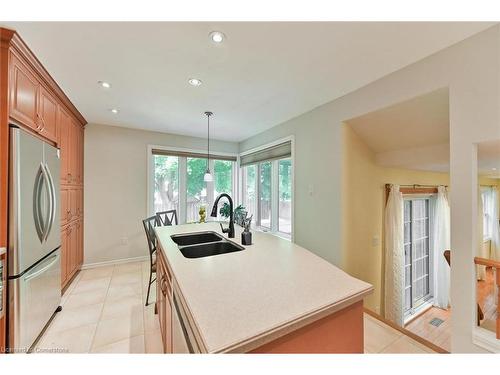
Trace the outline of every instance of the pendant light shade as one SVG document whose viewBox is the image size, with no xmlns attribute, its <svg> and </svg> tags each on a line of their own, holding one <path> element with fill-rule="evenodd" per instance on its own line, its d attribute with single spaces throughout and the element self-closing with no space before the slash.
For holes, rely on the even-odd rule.
<svg viewBox="0 0 500 375">
<path fill-rule="evenodd" d="M 207 166 L 206 171 L 204 175 L 204 181 L 207 182 L 211 182 L 213 181 L 213 177 L 210 170 L 209 166 L 210 160 L 210 116 L 214 114 L 210 111 L 206 111 L 205 114 L 207 117 Z"/>
<path fill-rule="evenodd" d="M 204 181 L 207 182 L 211 182 L 213 181 L 213 177 L 209 169 L 207 169 L 204 175 Z"/>
</svg>

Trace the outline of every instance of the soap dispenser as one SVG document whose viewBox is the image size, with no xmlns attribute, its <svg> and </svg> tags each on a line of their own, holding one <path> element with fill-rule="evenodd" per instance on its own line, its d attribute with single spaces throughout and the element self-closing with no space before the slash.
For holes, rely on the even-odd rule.
<svg viewBox="0 0 500 375">
<path fill-rule="evenodd" d="M 250 231 L 250 226 L 252 217 L 249 217 L 251 218 L 245 220 L 244 223 L 244 230 L 241 234 L 241 244 L 247 246 L 252 244 L 252 234 Z"/>
</svg>

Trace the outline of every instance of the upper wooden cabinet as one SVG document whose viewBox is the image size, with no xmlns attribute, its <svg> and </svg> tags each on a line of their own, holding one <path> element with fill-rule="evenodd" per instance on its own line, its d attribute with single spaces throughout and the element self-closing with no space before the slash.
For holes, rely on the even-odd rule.
<svg viewBox="0 0 500 375">
<path fill-rule="evenodd" d="M 10 96 L 9 100 L 10 108 L 10 116 L 30 128 L 36 131 L 40 130 L 40 122 L 38 118 L 38 107 L 39 83 L 34 74 L 15 54 L 11 53 L 10 56 L 11 60 L 10 71 Z"/>
<path fill-rule="evenodd" d="M 47 90 L 36 77 L 33 71 L 19 58 L 13 53 L 11 53 L 11 63 L 10 67 L 11 71 L 10 79 L 12 84 L 10 86 L 10 117 L 18 121 L 19 123 L 28 127 L 49 140 L 55 142 L 57 141 L 58 113 L 58 102 L 54 95 Z"/>
<path fill-rule="evenodd" d="M 60 175 L 60 179 L 62 184 L 71 184 L 73 178 L 72 174 L 71 159 L 71 147 L 72 123 L 70 115 L 60 106 L 58 115 L 59 117 L 58 125 L 59 123 L 58 142 L 60 148 L 61 166 Z"/>
<path fill-rule="evenodd" d="M 59 137 L 58 142 L 60 147 L 62 160 L 60 177 L 61 179 L 61 183 L 67 185 L 79 185 L 83 184 L 83 151 L 84 131 L 78 122 L 77 122 L 61 108 L 59 108 Z"/>
<path fill-rule="evenodd" d="M 57 119 L 58 115 L 58 105 L 56 99 L 42 86 L 40 86 L 39 95 L 39 108 L 38 112 L 39 114 L 39 119 L 41 122 L 40 134 L 49 139 L 55 142 L 57 141 L 57 127 L 58 123 Z"/>
</svg>

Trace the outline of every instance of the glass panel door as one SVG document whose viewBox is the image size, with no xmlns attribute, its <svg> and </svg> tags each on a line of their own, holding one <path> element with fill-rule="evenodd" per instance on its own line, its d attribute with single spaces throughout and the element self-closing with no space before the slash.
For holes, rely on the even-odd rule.
<svg viewBox="0 0 500 375">
<path fill-rule="evenodd" d="M 279 199 L 278 216 L 278 231 L 288 234 L 291 234 L 291 224 L 292 204 L 291 200 L 292 190 L 292 177 L 291 170 L 292 172 L 291 159 L 284 159 L 278 161 L 278 180 L 279 185 L 278 190 Z"/>
<path fill-rule="evenodd" d="M 262 227 L 269 229 L 271 228 L 271 201 L 272 189 L 271 180 L 272 170 L 272 166 L 271 162 L 264 162 L 259 165 L 260 174 L 259 189 L 259 212 L 260 216 L 259 225 Z"/>
<path fill-rule="evenodd" d="M 429 211 L 430 199 L 426 198 L 420 198 L 416 199 L 407 199 L 404 203 L 404 240 L 405 264 L 404 268 L 405 282 L 405 290 L 404 294 L 405 312 L 408 315 L 413 314 L 415 309 L 428 300 L 431 294 L 430 279 L 430 220 Z"/>
</svg>

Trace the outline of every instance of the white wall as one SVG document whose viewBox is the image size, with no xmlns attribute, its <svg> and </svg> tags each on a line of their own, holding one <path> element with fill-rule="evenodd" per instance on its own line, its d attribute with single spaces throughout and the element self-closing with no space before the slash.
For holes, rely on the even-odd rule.
<svg viewBox="0 0 500 375">
<path fill-rule="evenodd" d="M 487 139 L 500 139 L 499 55 L 500 51 L 500 26 L 496 26 L 342 97 L 240 143 L 240 152 L 294 133 L 295 136 L 295 241 L 335 264 L 343 266 L 344 262 L 342 231 L 342 147 L 341 126 L 344 121 L 438 89 L 448 87 L 450 96 L 450 160 L 452 232 L 453 265 L 451 274 L 453 310 L 452 317 L 452 352 L 479 352 L 484 351 L 472 343 L 472 333 L 474 321 L 475 289 L 473 259 L 476 244 L 477 170 L 476 143 Z M 309 184 L 313 187 L 313 196 L 307 194 Z"/>
<path fill-rule="evenodd" d="M 84 218 L 85 236 L 84 240 L 85 252 L 84 264 L 90 264 L 139 257 L 148 255 L 147 243 L 141 220 L 147 216 L 147 144 L 206 150 L 206 139 L 182 136 L 102 125 L 88 124 L 85 130 L 85 158 L 84 175 L 85 213 Z M 211 150 L 221 152 L 236 153 L 239 149 L 237 143 L 211 141 Z M 125 237 L 127 243 L 122 242 Z"/>
</svg>

